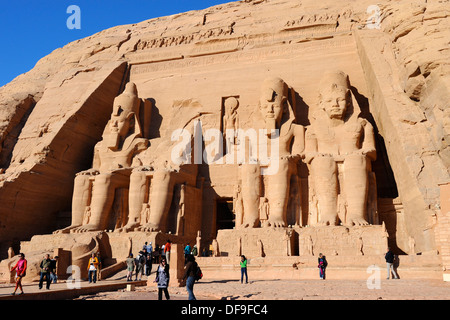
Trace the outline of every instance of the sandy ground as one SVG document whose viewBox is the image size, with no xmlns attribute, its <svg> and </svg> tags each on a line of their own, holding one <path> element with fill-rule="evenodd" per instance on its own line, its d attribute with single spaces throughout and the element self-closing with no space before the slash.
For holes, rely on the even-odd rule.
<svg viewBox="0 0 450 320">
<path fill-rule="evenodd" d="M 198 300 L 450 300 L 450 284 L 439 280 L 418 280 L 406 279 L 390 280 L 382 279 L 379 283 L 371 282 L 372 289 L 368 288 L 367 281 L 359 280 L 301 280 L 295 281 L 289 280 L 254 280 L 247 284 L 242 284 L 237 280 L 226 280 L 220 281 L 203 279 L 194 285 L 194 292 Z M 157 288 L 152 286 L 137 287 L 135 291 L 129 292 L 125 290 L 102 293 L 90 296 L 83 296 L 77 299 L 86 300 L 157 300 Z M 168 289 L 172 300 L 187 300 L 187 290 L 183 287 L 173 287 Z"/>
</svg>

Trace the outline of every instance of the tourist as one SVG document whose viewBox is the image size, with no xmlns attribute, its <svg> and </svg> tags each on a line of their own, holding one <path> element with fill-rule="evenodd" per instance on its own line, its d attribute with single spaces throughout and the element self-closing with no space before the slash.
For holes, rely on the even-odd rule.
<svg viewBox="0 0 450 320">
<path fill-rule="evenodd" d="M 148 276 L 147 271 L 147 265 L 148 255 L 146 247 L 147 247 L 145 244 L 144 246 L 141 252 L 142 252 L 142 256 L 146 259 L 145 260 L 142 267 L 142 274 L 144 274 Z"/>
<path fill-rule="evenodd" d="M 147 247 L 147 252 L 149 256 L 150 261 L 152 262 L 153 260 L 153 250 L 152 243 L 151 241 Z"/>
<path fill-rule="evenodd" d="M 191 255 L 191 248 L 189 244 L 189 242 L 184 249 L 185 263 L 186 265 L 188 257 L 189 256 Z"/>
<path fill-rule="evenodd" d="M 50 272 L 50 276 L 53 283 L 56 284 L 57 282 L 57 262 L 59 257 L 57 256 L 55 256 L 52 260 L 51 258 Z"/>
<path fill-rule="evenodd" d="M 318 265 L 319 270 L 320 274 L 320 279 L 325 280 L 325 273 L 327 265 L 327 261 L 325 256 L 320 253 L 319 252 Z"/>
<path fill-rule="evenodd" d="M 155 282 L 157 282 L 158 290 L 158 300 L 162 300 L 162 293 L 164 292 L 165 296 L 167 300 L 171 300 L 168 291 L 168 287 L 170 278 L 169 271 L 169 266 L 167 263 L 166 259 L 163 257 L 161 260 L 161 262 L 156 271 L 156 277 L 154 281 Z"/>
<path fill-rule="evenodd" d="M 245 274 L 246 281 L 246 285 L 248 282 L 247 265 L 247 258 L 243 255 L 241 255 L 240 268 L 241 266 L 241 285 L 243 282 L 243 278 Z"/>
<path fill-rule="evenodd" d="M 43 280 L 45 276 L 46 282 L 46 289 L 50 289 L 51 279 L 50 275 L 51 271 L 51 262 L 50 255 L 46 254 L 44 259 L 41 261 L 40 266 L 41 270 L 40 272 L 39 289 L 42 289 L 43 285 Z"/>
<path fill-rule="evenodd" d="M 151 253 L 148 253 L 147 251 L 146 255 L 145 272 L 146 276 L 150 276 L 152 268 L 152 257 Z"/>
<path fill-rule="evenodd" d="M 198 254 L 198 249 L 196 243 L 193 247 L 193 249 L 192 249 L 191 253 L 195 258 Z"/>
<path fill-rule="evenodd" d="M 170 255 L 171 245 L 171 241 L 169 240 L 168 239 L 164 247 L 164 252 L 166 259 L 168 265 L 170 265 Z"/>
<path fill-rule="evenodd" d="M 212 243 L 209 245 L 209 256 L 213 256 L 214 254 L 213 246 Z"/>
<path fill-rule="evenodd" d="M 158 264 L 160 263 L 159 259 L 160 261 L 160 249 L 158 245 L 157 246 L 156 244 L 155 249 L 153 253 L 154 263 Z"/>
<path fill-rule="evenodd" d="M 142 280 L 142 276 L 144 271 L 144 269 L 146 262 L 146 258 L 143 252 L 144 251 L 140 251 L 137 258 L 136 259 L 136 271 L 135 280 L 136 282 L 139 274 L 139 280 Z"/>
<path fill-rule="evenodd" d="M 97 270 L 99 263 L 99 261 L 94 252 L 91 254 L 91 258 L 89 259 L 88 266 L 88 277 L 89 283 L 96 283 L 97 279 Z"/>
<path fill-rule="evenodd" d="M 97 252 L 97 256 L 98 262 L 96 276 L 97 276 L 97 280 L 100 281 L 101 279 L 101 272 L 102 262 L 100 254 L 100 252 Z"/>
<path fill-rule="evenodd" d="M 165 258 L 165 245 L 164 243 L 161 247 L 160 254 L 161 254 L 161 258 Z"/>
<path fill-rule="evenodd" d="M 126 260 L 127 270 L 127 281 L 132 281 L 132 277 L 133 271 L 135 267 L 135 261 L 131 252 Z"/>
<path fill-rule="evenodd" d="M 23 277 L 26 275 L 27 264 L 27 260 L 25 259 L 25 255 L 22 253 L 19 254 L 19 259 L 15 265 L 11 270 L 11 272 L 15 270 L 16 270 L 16 274 L 15 279 L 16 283 L 15 285 L 15 289 L 12 295 L 15 295 L 18 288 L 20 288 L 21 292 L 19 295 L 24 294 L 21 282 Z"/>
<path fill-rule="evenodd" d="M 391 272 L 392 272 L 394 279 L 398 279 L 398 276 L 395 270 L 393 265 L 394 263 L 394 255 L 389 247 L 388 246 L 388 250 L 385 255 L 385 259 L 387 264 L 387 279 L 390 279 Z"/>
<path fill-rule="evenodd" d="M 194 287 L 195 277 L 197 270 L 197 262 L 195 261 L 195 257 L 189 254 L 186 259 L 187 259 L 187 262 L 185 268 L 185 273 L 182 280 L 186 280 L 186 288 L 188 292 L 188 299 L 191 300 L 196 300 L 193 290 Z"/>
</svg>

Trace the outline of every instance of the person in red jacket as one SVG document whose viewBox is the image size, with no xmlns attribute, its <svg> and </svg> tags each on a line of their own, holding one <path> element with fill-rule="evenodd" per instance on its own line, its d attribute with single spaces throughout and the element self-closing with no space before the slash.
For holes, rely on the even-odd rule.
<svg viewBox="0 0 450 320">
<path fill-rule="evenodd" d="M 166 257 L 166 261 L 169 266 L 170 264 L 170 257 L 171 245 L 171 241 L 169 240 L 167 240 L 167 242 L 164 247 L 164 252 Z"/>
<path fill-rule="evenodd" d="M 16 270 L 16 274 L 15 278 L 16 282 L 15 289 L 12 295 L 16 295 L 15 294 L 18 288 L 20 288 L 21 292 L 20 294 L 24 294 L 21 282 L 23 277 L 26 275 L 27 264 L 27 260 L 25 258 L 25 254 L 21 253 L 19 254 L 20 258 L 16 264 L 11 270 L 11 272 L 15 270 Z"/>
</svg>

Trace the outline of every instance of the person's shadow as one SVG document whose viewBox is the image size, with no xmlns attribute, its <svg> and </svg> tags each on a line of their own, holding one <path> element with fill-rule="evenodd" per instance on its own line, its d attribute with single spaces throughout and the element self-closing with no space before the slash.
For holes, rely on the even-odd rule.
<svg viewBox="0 0 450 320">
<path fill-rule="evenodd" d="M 398 268 L 400 264 L 400 260 L 399 255 L 394 255 L 394 257 L 393 268 L 399 279 L 400 279 L 400 274 L 399 276 Z"/>
</svg>

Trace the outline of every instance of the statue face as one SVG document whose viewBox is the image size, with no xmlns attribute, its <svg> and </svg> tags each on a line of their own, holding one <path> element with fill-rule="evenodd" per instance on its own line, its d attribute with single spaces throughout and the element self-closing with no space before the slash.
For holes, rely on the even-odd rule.
<svg viewBox="0 0 450 320">
<path fill-rule="evenodd" d="M 116 134 L 121 137 L 125 136 L 128 132 L 130 127 L 129 114 L 129 112 L 124 111 L 121 105 L 119 104 L 115 104 L 113 108 L 113 112 L 111 116 L 110 129 L 111 134 Z"/>
<path fill-rule="evenodd" d="M 321 105 L 327 114 L 330 119 L 343 119 L 346 113 L 348 105 L 350 101 L 349 94 L 349 90 L 342 88 L 333 88 L 335 89 L 326 90 L 321 93 Z"/>
<path fill-rule="evenodd" d="M 260 111 L 264 118 L 268 129 L 274 129 L 279 128 L 283 114 L 286 100 L 286 95 L 284 91 L 284 83 L 280 80 L 274 83 L 268 82 L 264 83 L 262 88 L 261 95 L 259 103 L 259 107 Z"/>
<path fill-rule="evenodd" d="M 112 150 L 117 151 L 119 148 L 122 138 L 126 137 L 131 127 L 130 123 L 130 119 L 133 115 L 133 113 L 128 111 L 124 110 L 120 103 L 120 99 L 116 99 L 119 100 L 115 102 L 113 107 L 113 111 L 111 115 L 109 126 L 110 133 L 105 139 L 108 147 Z"/>
</svg>

